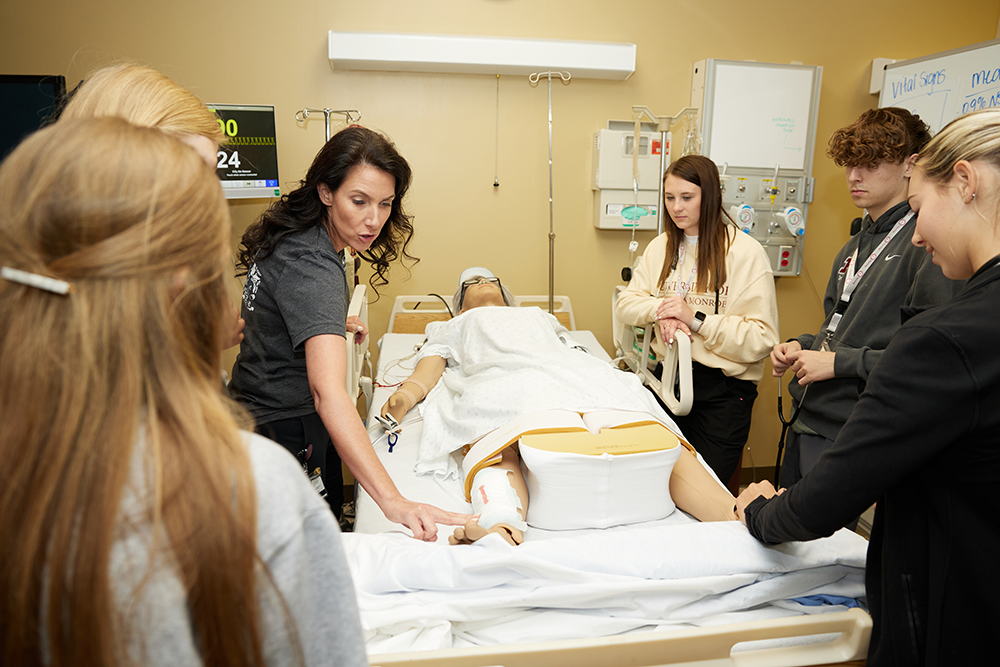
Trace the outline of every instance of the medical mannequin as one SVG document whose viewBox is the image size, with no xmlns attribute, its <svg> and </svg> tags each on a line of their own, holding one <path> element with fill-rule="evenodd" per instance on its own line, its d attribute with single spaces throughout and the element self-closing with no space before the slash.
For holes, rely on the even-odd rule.
<svg viewBox="0 0 1000 667">
<path fill-rule="evenodd" d="M 703 521 L 734 520 L 734 497 L 718 484 L 690 452 L 684 449 L 674 467 L 670 480 L 670 494 L 677 507 Z M 427 396 L 441 378 L 448 364 L 442 356 L 426 356 L 419 361 L 410 377 L 403 381 L 381 409 L 382 416 L 389 415 L 400 423 L 404 415 Z M 504 294 L 498 280 L 491 275 L 474 277 L 464 280 L 460 292 L 456 296 L 456 309 L 462 314 L 476 308 L 507 306 Z M 500 522 L 489 527 L 480 526 L 478 520 L 473 519 L 462 528 L 458 528 L 449 541 L 453 544 L 469 543 L 495 531 L 513 546 L 523 541 L 523 531 L 511 522 Z M 503 450 L 502 460 L 492 467 L 506 471 L 507 478 L 519 501 L 520 524 L 526 519 L 529 499 L 527 488 L 521 470 L 517 445 Z"/>
</svg>

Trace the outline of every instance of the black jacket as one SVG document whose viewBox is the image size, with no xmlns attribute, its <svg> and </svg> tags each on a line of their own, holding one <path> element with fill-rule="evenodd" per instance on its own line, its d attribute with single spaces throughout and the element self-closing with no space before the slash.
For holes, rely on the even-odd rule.
<svg viewBox="0 0 1000 667">
<path fill-rule="evenodd" d="M 746 509 L 747 524 L 752 534 L 767 544 L 829 535 L 878 501 L 865 574 L 868 599 L 874 623 L 868 666 L 993 664 L 995 657 L 995 610 L 1000 597 L 1000 574 L 995 570 L 1000 556 L 1000 268 L 997 257 L 978 271 L 954 300 L 916 315 L 899 329 L 874 370 L 855 409 L 834 444 L 803 479 L 774 500 L 757 499 Z"/>
</svg>

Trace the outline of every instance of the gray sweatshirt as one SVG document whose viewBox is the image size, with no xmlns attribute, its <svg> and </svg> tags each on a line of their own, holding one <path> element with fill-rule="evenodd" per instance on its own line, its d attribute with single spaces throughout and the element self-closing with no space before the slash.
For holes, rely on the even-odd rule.
<svg viewBox="0 0 1000 667">
<path fill-rule="evenodd" d="M 868 377 L 901 324 L 900 307 L 933 305 L 950 301 L 964 282 L 947 280 L 923 248 L 914 246 L 911 241 L 916 221 L 915 216 L 890 242 L 868 270 L 856 288 L 830 345 L 835 354 L 835 378 L 812 383 L 809 387 L 797 424 L 833 441 L 847 420 L 867 382 Z M 866 215 L 860 232 L 850 239 L 836 256 L 824 298 L 825 321 L 818 333 L 801 335 L 796 339 L 805 350 L 819 350 L 825 337 L 824 333 L 843 292 L 849 259 L 858 269 L 882 241 L 894 225 L 911 210 L 905 201 L 891 208 L 874 222 Z M 803 389 L 793 376 L 788 387 L 797 405 L 802 403 Z"/>
<path fill-rule="evenodd" d="M 246 434 L 255 481 L 258 507 L 257 548 L 287 606 L 297 628 L 307 665 L 366 666 L 367 662 L 352 581 L 342 548 L 340 531 L 329 509 L 312 488 L 298 463 L 285 449 L 258 435 Z M 128 645 L 133 663 L 146 666 L 200 665 L 182 584 L 173 572 L 166 534 L 161 534 L 153 573 L 135 598 L 133 592 L 146 573 L 152 532 L 142 518 L 142 475 L 134 474 L 123 499 L 123 537 L 114 545 L 111 558 L 111 577 L 124 618 L 128 624 Z M 259 587 L 265 657 L 270 666 L 296 665 L 285 628 L 285 619 L 272 588 L 265 581 Z"/>
</svg>

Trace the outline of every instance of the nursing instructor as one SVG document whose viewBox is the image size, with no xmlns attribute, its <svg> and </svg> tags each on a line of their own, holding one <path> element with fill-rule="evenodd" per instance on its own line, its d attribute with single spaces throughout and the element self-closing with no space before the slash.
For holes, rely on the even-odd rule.
<svg viewBox="0 0 1000 667">
<path fill-rule="evenodd" d="M 402 255 L 413 234 L 412 220 L 404 211 L 403 200 L 411 181 L 411 168 L 388 139 L 370 129 L 353 126 L 336 133 L 318 153 L 299 187 L 276 201 L 243 234 L 237 266 L 239 275 L 246 275 L 240 314 L 247 323 L 229 388 L 255 419 L 257 432 L 280 443 L 300 459 L 318 489 L 325 489 L 331 509 L 339 516 L 343 499 L 342 461 L 391 521 L 405 525 L 417 539 L 434 541 L 438 524 L 463 525 L 471 517 L 407 500 L 400 493 L 375 454 L 354 402 L 346 390 L 347 346 L 363 341 L 368 332 L 358 318 L 346 318 L 350 297 L 345 270 L 345 250 L 352 248 L 373 267 L 372 288 L 386 284 L 389 264 Z"/>
</svg>

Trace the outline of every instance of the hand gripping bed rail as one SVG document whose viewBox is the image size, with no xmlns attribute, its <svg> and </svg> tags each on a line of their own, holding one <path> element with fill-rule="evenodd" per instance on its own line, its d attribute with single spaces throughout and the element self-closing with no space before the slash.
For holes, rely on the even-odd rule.
<svg viewBox="0 0 1000 667">
<path fill-rule="evenodd" d="M 675 416 L 683 416 L 689 414 L 693 401 L 691 342 L 687 335 L 678 330 L 674 337 L 674 342 L 667 349 L 666 355 L 662 362 L 663 366 L 661 379 L 657 380 L 645 364 L 639 363 L 640 373 L 645 383 L 651 387 Z M 640 360 L 645 360 L 649 358 L 652 335 L 656 323 L 651 323 L 645 327 Z M 680 395 L 675 395 L 674 386 L 679 385 Z"/>
<path fill-rule="evenodd" d="M 665 666 L 678 667 L 803 667 L 811 665 L 864 665 L 873 621 L 869 615 L 857 608 L 844 612 L 833 612 L 789 618 L 623 635 L 588 640 L 565 640 L 471 648 L 370 655 L 368 663 L 374 667 L 643 667 Z M 734 651 L 733 647 L 743 642 L 793 639 L 838 634 L 824 642 Z"/>
<path fill-rule="evenodd" d="M 691 375 L 691 340 L 684 334 L 675 335 L 675 342 L 667 349 L 667 355 L 663 362 L 663 374 L 659 381 L 648 367 L 653 331 L 657 323 L 650 323 L 645 326 L 640 355 L 635 356 L 635 351 L 639 346 L 635 336 L 637 329 L 626 325 L 618 319 L 616 312 L 616 303 L 625 286 L 619 285 L 614 288 L 612 295 L 612 325 L 617 361 L 623 361 L 630 372 L 636 373 L 663 401 L 675 416 L 683 416 L 689 414 L 693 401 L 693 387 Z M 672 389 L 679 384 L 680 393 L 679 397 Z"/>
</svg>

